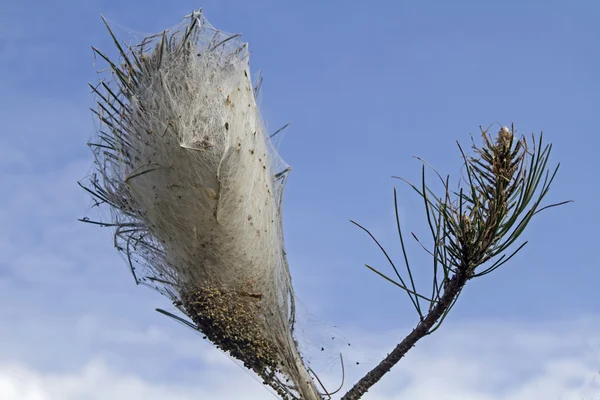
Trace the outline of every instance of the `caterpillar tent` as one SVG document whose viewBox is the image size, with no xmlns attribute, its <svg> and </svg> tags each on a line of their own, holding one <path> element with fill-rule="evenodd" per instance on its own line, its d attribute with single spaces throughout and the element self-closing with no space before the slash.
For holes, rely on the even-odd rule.
<svg viewBox="0 0 600 400">
<path fill-rule="evenodd" d="M 281 209 L 283 189 L 289 168 L 279 156 L 261 121 L 250 76 L 248 47 L 238 36 L 217 31 L 199 11 L 187 17 L 181 25 L 157 35 L 149 36 L 136 45 L 122 45 L 108 28 L 120 54 L 116 63 L 95 48 L 95 53 L 109 65 L 106 76 L 92 88 L 98 100 L 95 113 L 101 124 L 94 143 L 89 143 L 95 157 L 95 169 L 82 186 L 111 210 L 111 221 L 93 222 L 114 228 L 115 246 L 125 257 L 137 282 L 151 287 L 168 297 L 190 321 L 186 322 L 200 331 L 217 346 L 242 362 L 257 374 L 284 399 L 321 399 L 294 340 L 294 296 L 284 248 Z"/>
</svg>

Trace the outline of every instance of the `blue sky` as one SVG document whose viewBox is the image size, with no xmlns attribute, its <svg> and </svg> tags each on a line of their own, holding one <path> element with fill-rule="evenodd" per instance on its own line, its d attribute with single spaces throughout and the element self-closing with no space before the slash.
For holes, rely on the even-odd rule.
<svg viewBox="0 0 600 400">
<path fill-rule="evenodd" d="M 262 111 L 271 130 L 291 121 L 279 151 L 292 168 L 284 198 L 284 226 L 291 269 L 300 303 L 300 341 L 331 387 L 338 385 L 337 351 L 343 347 L 347 364 L 347 386 L 374 364 L 415 324 L 415 315 L 405 295 L 363 267 L 365 262 L 385 269 L 384 259 L 366 235 L 348 221 L 352 219 L 371 229 L 397 259 L 400 254 L 395 231 L 392 189 L 398 187 L 401 216 L 407 229 L 425 237 L 426 225 L 420 200 L 391 175 L 418 180 L 421 165 L 412 156 L 419 155 L 456 178 L 461 165 L 455 140 L 466 145 L 481 125 L 513 123 L 522 134 L 544 131 L 546 140 L 555 144 L 551 160 L 562 166 L 548 201 L 576 200 L 572 204 L 546 212 L 533 221 L 524 238 L 531 242 L 515 259 L 493 274 L 470 283 L 442 330 L 424 340 L 365 399 L 597 399 L 600 395 L 600 323 L 595 228 L 599 224 L 596 154 L 599 144 L 596 116 L 600 101 L 599 3 L 593 1 L 413 2 L 372 1 L 362 4 L 337 1 L 324 2 L 224 1 L 203 2 L 111 1 L 2 2 L 0 8 L 0 180 L 3 193 L 0 200 L 0 334 L 0 398 L 12 400 L 269 398 L 270 394 L 230 360 L 204 342 L 200 336 L 152 311 L 170 304 L 156 293 L 135 285 L 124 262 L 112 248 L 111 232 L 76 222 L 89 211 L 90 200 L 76 184 L 92 167 L 86 142 L 94 133 L 88 82 L 97 80 L 91 46 L 114 51 L 99 16 L 101 12 L 113 24 L 152 34 L 179 23 L 182 17 L 201 6 L 212 25 L 227 32 L 241 32 L 250 46 L 252 71 L 263 70 Z M 422 284 L 427 285 L 428 257 L 413 243 L 408 247 Z"/>
</svg>

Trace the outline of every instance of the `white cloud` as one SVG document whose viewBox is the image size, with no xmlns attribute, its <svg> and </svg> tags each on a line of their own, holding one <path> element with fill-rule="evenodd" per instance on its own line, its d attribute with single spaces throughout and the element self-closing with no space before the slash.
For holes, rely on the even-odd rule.
<svg viewBox="0 0 600 400">
<path fill-rule="evenodd" d="M 420 341 L 364 398 L 378 400 L 409 399 L 424 400 L 433 399 L 500 400 L 504 399 L 527 400 L 600 400 L 600 320 L 597 316 L 536 324 L 497 320 L 479 321 L 449 322 L 433 335 Z M 328 353 L 343 351 L 346 369 L 346 390 L 385 356 L 411 328 L 376 335 L 367 329 L 348 333 L 353 346 L 344 348 L 346 343 L 334 347 L 330 337 Z M 335 387 L 340 378 L 339 365 L 332 368 L 317 369 L 323 376 L 329 387 Z"/>
<path fill-rule="evenodd" d="M 597 319 L 581 319 L 539 327 L 505 323 L 473 323 L 446 327 L 433 336 L 425 339 L 366 395 L 364 399 L 381 400 L 411 399 L 418 400 L 442 399 L 457 400 L 598 400 L 600 396 L 600 341 Z M 264 399 L 272 397 L 261 384 L 217 350 L 182 328 L 168 332 L 159 327 L 145 329 L 125 328 L 101 323 L 89 316 L 76 327 L 78 334 L 94 331 L 93 342 L 117 349 L 124 343 L 134 347 L 133 356 L 117 364 L 105 357 L 92 353 L 87 361 L 79 367 L 56 372 L 19 361 L 0 358 L 0 398 L 8 400 L 42 400 L 109 399 L 113 400 L 194 399 Z M 393 345 L 392 337 L 399 337 L 399 332 L 377 335 L 360 332 L 350 351 L 346 350 L 346 390 Z M 154 363 L 155 378 L 145 378 L 136 355 L 154 354 L 143 363 Z M 339 377 L 337 367 L 319 375 L 330 387 L 334 387 Z M 356 366 L 354 360 L 371 359 Z M 319 363 L 318 357 L 313 357 L 314 362 Z M 36 348 L 41 353 L 46 349 Z"/>
<path fill-rule="evenodd" d="M 24 365 L 16 364 L 11 364 L 0 367 L 0 398 L 4 400 L 166 400 L 196 400 L 221 398 L 226 399 L 264 399 L 268 393 L 257 384 L 250 379 L 236 379 L 236 382 L 228 382 L 227 375 L 223 374 L 211 382 L 205 382 L 201 384 L 182 384 L 176 385 L 143 380 L 133 374 L 126 374 L 116 373 L 105 363 L 99 360 L 91 360 L 82 370 L 70 373 L 41 373 Z M 222 393 L 227 393 L 224 398 Z"/>
</svg>

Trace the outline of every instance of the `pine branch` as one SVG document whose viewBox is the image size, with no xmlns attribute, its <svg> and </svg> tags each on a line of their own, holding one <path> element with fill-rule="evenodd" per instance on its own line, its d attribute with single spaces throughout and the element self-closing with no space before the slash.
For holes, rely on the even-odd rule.
<svg viewBox="0 0 600 400">
<path fill-rule="evenodd" d="M 413 233 L 414 238 L 433 258 L 433 279 L 430 298 L 420 293 L 415 286 L 407 256 L 398 216 L 396 193 L 394 189 L 394 200 L 398 232 L 411 286 L 407 285 L 387 252 L 367 229 L 356 223 L 352 222 L 368 233 L 384 254 L 394 270 L 399 282 L 367 264 L 369 269 L 406 292 L 409 296 L 419 316 L 419 324 L 379 364 L 358 381 L 342 399 L 347 400 L 359 399 L 401 360 L 418 341 L 438 329 L 459 297 L 466 283 L 470 280 L 490 273 L 504 264 L 520 251 L 527 242 L 523 243 L 508 255 L 505 251 L 516 242 L 534 215 L 546 209 L 567 203 L 563 202 L 541 207 L 541 202 L 548 192 L 559 166 L 551 174 L 546 168 L 552 145 L 542 148 L 542 135 L 537 144 L 533 139 L 534 149 L 529 153 L 525 138 L 515 140 L 515 128 L 502 127 L 495 141 L 482 129 L 483 147 L 472 146 L 476 157 L 467 157 L 460 146 L 467 177 L 467 188 L 459 187 L 458 192 L 450 192 L 448 182 L 435 170 L 444 187 L 443 196 L 438 196 L 425 184 L 425 173 L 423 168 L 420 188 L 406 181 L 423 199 L 428 223 L 433 241 L 433 250 L 428 250 Z M 429 301 L 428 312 L 424 317 L 418 299 Z M 481 270 L 483 265 L 495 259 L 492 265 Z"/>
<path fill-rule="evenodd" d="M 381 362 L 354 385 L 342 398 L 342 400 L 352 400 L 359 399 L 375 384 L 398 363 L 415 344 L 422 338 L 428 335 L 432 330 L 436 324 L 449 310 L 458 297 L 462 289 L 468 280 L 468 276 L 463 272 L 455 275 L 449 280 L 444 293 L 440 298 L 438 302 L 422 321 L 419 322 L 410 334 L 405 337 Z"/>
</svg>

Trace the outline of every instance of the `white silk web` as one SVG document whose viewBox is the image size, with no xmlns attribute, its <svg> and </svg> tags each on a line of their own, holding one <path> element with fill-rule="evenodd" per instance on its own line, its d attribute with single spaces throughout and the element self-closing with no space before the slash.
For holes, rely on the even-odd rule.
<svg viewBox="0 0 600 400">
<path fill-rule="evenodd" d="M 151 287 L 169 298 L 193 322 L 186 322 L 204 333 L 214 344 L 242 362 L 255 372 L 283 398 L 321 399 L 303 362 L 293 336 L 295 308 L 292 285 L 284 248 L 281 211 L 283 189 L 289 168 L 276 151 L 261 121 L 250 76 L 248 47 L 238 36 L 215 30 L 200 13 L 192 13 L 181 25 L 157 35 L 148 36 L 135 46 L 123 46 L 110 31 L 119 52 L 119 62 L 113 62 L 99 50 L 94 51 L 110 65 L 106 75 L 93 89 L 98 99 L 97 117 L 101 123 L 95 143 L 90 144 L 95 157 L 95 169 L 85 186 L 100 204 L 107 204 L 111 210 L 111 221 L 98 223 L 114 227 L 115 246 L 123 253 L 137 282 Z"/>
</svg>

